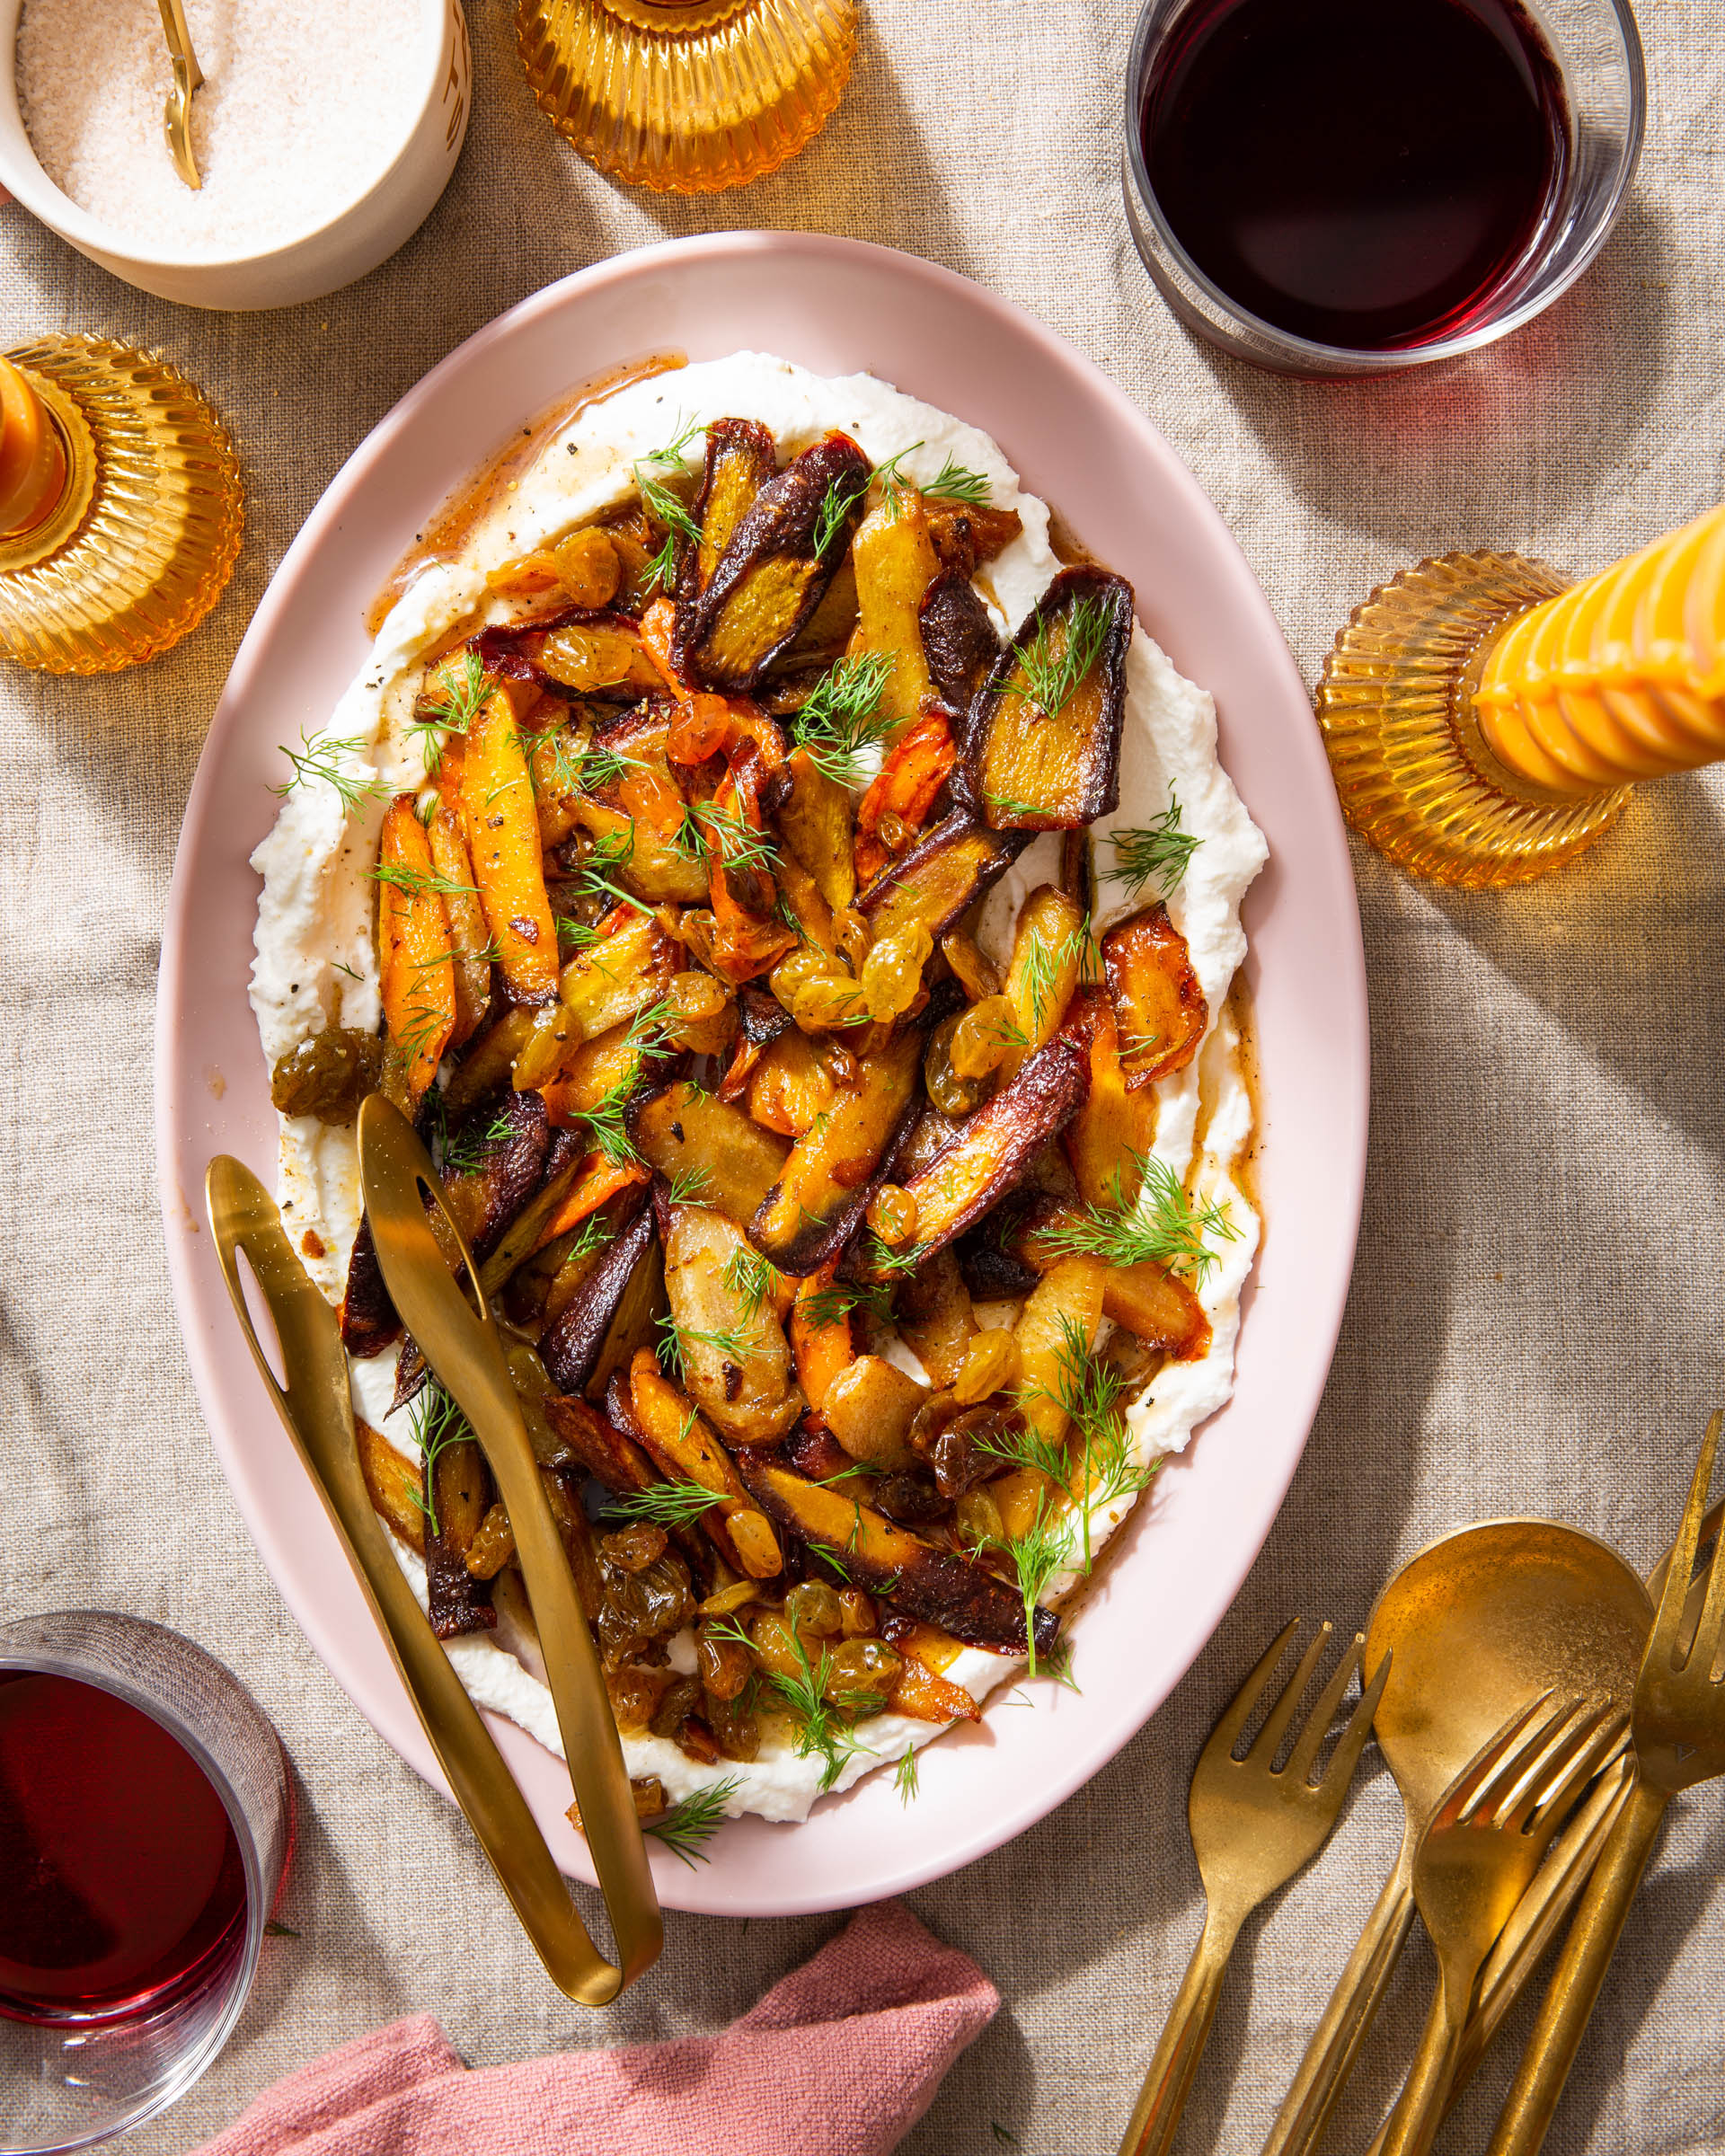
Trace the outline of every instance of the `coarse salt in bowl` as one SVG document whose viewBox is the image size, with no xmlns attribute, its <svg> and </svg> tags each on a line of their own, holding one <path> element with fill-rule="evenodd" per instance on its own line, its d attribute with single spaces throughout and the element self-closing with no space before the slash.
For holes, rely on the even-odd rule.
<svg viewBox="0 0 1725 2156">
<path fill-rule="evenodd" d="M 0 0 L 0 30 L 15 56 L 0 102 L 0 181 L 44 224 L 125 281 L 167 298 L 206 307 L 250 309 L 297 304 L 356 279 L 395 251 L 424 220 L 447 181 L 464 140 L 471 99 L 471 56 L 460 0 L 326 0 L 315 9 L 269 0 L 189 0 L 187 17 L 205 83 L 191 101 L 192 144 L 205 184 L 192 191 L 175 174 L 162 127 L 171 70 L 156 0 L 105 0 L 97 18 L 86 0 Z"/>
</svg>

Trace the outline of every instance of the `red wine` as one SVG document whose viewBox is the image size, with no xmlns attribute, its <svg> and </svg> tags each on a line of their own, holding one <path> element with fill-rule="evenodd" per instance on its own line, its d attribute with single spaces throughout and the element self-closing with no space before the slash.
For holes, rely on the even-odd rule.
<svg viewBox="0 0 1725 2156">
<path fill-rule="evenodd" d="M 1561 74 L 1533 23 L 1514 0 L 1197 0 L 1174 26 L 1146 84 L 1140 122 L 1147 176 L 1165 220 L 1191 262 L 1235 304 L 1278 328 L 1313 341 L 1353 349 L 1400 349 L 1459 332 L 1499 290 L 1540 231 L 1561 193 L 1569 152 Z"/>
<path fill-rule="evenodd" d="M 225 1807 L 201 1768 L 172 1736 L 137 1709 L 96 1687 L 53 1674 L 0 1672 L 0 2010 L 15 2018 L 109 2017 L 141 2009 L 208 1963 L 243 1921 L 246 1895 L 240 1851 Z"/>
</svg>

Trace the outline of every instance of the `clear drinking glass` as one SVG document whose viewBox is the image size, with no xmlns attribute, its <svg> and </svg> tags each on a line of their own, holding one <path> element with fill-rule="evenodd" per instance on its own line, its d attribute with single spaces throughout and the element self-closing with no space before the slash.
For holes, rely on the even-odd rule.
<svg viewBox="0 0 1725 2156">
<path fill-rule="evenodd" d="M 1126 74 L 1123 185 L 1128 222 L 1141 259 L 1172 309 L 1190 329 L 1222 349 L 1271 370 L 1304 376 L 1364 376 L 1395 371 L 1471 353 L 1525 324 L 1564 293 L 1595 259 L 1613 226 L 1634 173 L 1644 130 L 1646 91 L 1641 45 L 1629 0 L 1523 0 L 1561 72 L 1569 121 L 1569 159 L 1564 180 L 1515 267 L 1461 331 L 1390 349 L 1352 349 L 1307 340 L 1252 314 L 1219 289 L 1191 261 L 1167 224 L 1152 190 L 1142 143 L 1141 121 L 1146 95 L 1174 26 L 1199 0 L 1146 0 L 1137 22 Z"/>
<path fill-rule="evenodd" d="M 256 1966 L 264 1929 L 286 1867 L 292 1833 L 291 1786 L 283 1749 L 270 1723 L 231 1674 L 202 1649 L 158 1624 L 125 1615 L 75 1611 L 35 1616 L 0 1627 L 0 1677 L 13 1672 L 62 1676 L 105 1692 L 148 1717 L 175 1739 L 208 1778 L 231 1823 L 244 1875 L 244 1913 L 181 1985 L 167 1985 L 135 2010 L 23 2019 L 0 2012 L 0 2151 L 6 2156 L 33 2156 L 84 2147 L 136 2125 L 173 2103 L 214 2060 L 239 2018 Z"/>
</svg>

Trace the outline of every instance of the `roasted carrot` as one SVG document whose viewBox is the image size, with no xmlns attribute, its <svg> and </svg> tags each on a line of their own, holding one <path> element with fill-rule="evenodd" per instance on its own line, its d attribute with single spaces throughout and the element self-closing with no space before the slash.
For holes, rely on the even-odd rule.
<svg viewBox="0 0 1725 2156">
<path fill-rule="evenodd" d="M 559 972 L 557 936 L 544 883 L 536 809 L 524 744 L 509 698 L 500 691 L 487 696 L 468 733 L 461 775 L 461 794 L 478 894 L 509 993 L 518 1003 L 542 1005 L 556 1001 Z"/>
<path fill-rule="evenodd" d="M 584 1158 L 569 1191 L 532 1246 L 535 1252 L 568 1233 L 620 1192 L 648 1180 L 650 1171 L 639 1162 L 618 1163 L 597 1150 Z"/>
<path fill-rule="evenodd" d="M 477 1030 L 490 1003 L 491 962 L 489 937 L 462 819 L 447 802 L 440 802 L 427 829 L 431 857 L 439 880 L 454 957 L 456 1022 L 448 1046 L 458 1048 Z"/>
<path fill-rule="evenodd" d="M 837 1261 L 801 1279 L 790 1320 L 790 1339 L 799 1383 L 818 1417 L 829 1386 L 854 1359 L 854 1321 L 842 1296 L 836 1298 L 832 1293 Z"/>
<path fill-rule="evenodd" d="M 855 862 L 858 882 L 867 884 L 893 856 L 878 835 L 883 817 L 891 813 L 907 831 L 922 827 L 957 757 L 945 708 L 931 702 L 898 738 L 859 805 L 856 815 Z"/>
<path fill-rule="evenodd" d="M 456 987 L 449 927 L 427 833 L 416 812 L 413 795 L 402 793 L 393 800 L 384 818 L 379 852 L 379 945 L 381 992 L 388 1038 L 401 1058 L 404 1087 L 415 1105 L 430 1083 L 457 1023 Z"/>
</svg>

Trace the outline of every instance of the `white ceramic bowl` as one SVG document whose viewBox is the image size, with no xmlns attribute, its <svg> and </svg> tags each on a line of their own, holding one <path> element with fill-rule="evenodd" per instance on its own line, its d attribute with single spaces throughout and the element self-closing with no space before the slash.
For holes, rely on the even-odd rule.
<svg viewBox="0 0 1725 2156">
<path fill-rule="evenodd" d="M 1265 600 L 1221 520 L 1162 436 L 1094 367 L 1028 316 L 945 269 L 853 240 L 745 232 L 661 244 L 597 265 L 550 287 L 470 339 L 414 388 L 355 452 L 298 535 L 254 615 L 214 718 L 184 821 L 169 903 L 157 1003 L 156 1133 L 167 1249 L 179 1315 L 217 1458 L 269 1567 L 317 1653 L 381 1733 L 424 1775 L 439 1779 L 426 1740 L 317 1497 L 261 1392 L 200 1218 L 208 1159 L 230 1151 L 273 1180 L 278 1129 L 246 985 L 259 884 L 247 857 L 274 820 L 281 744 L 330 710 L 368 656 L 361 614 L 428 515 L 506 439 L 572 386 L 630 358 L 674 347 L 698 359 L 754 348 L 832 375 L 863 368 L 983 428 L 1092 552 L 1133 580 L 1145 628 L 1217 702 L 1222 756 L 1271 849 L 1244 907 L 1261 1068 L 1263 1254 L 1244 1301 L 1234 1399 L 1159 1476 L 1072 1625 L 1082 1693 L 1039 1681 L 1032 1712 L 1000 1707 L 924 1753 L 918 1800 L 906 1808 L 884 1773 L 819 1805 L 805 1826 L 734 1822 L 695 1871 L 653 1846 L 654 1877 L 668 1907 L 758 1916 L 845 1907 L 920 1885 L 994 1848 L 1050 1810 L 1132 1736 L 1186 1670 L 1232 1601 L 1282 1501 L 1322 1392 L 1350 1277 L 1367 1145 L 1367 1025 L 1360 932 L 1345 836 L 1311 704 Z M 492 1719 L 502 1748 L 564 1869 L 591 1881 L 590 1858 L 566 1820 L 568 1770 L 520 1730 Z M 366 1772 L 367 1747 L 355 1733 L 352 1771 Z"/>
<path fill-rule="evenodd" d="M 420 0 L 418 33 L 402 63 L 419 87 L 413 126 L 385 170 L 367 192 L 322 225 L 267 250 L 225 260 L 190 252 L 181 257 L 140 254 L 134 242 L 82 209 L 53 183 L 36 157 L 18 109 L 14 65 L 5 65 L 0 83 L 0 182 L 35 216 L 85 255 L 132 286 L 182 304 L 214 309 L 249 310 L 289 305 L 322 296 L 366 274 L 402 245 L 425 220 L 447 184 L 464 141 L 471 103 L 471 51 L 460 0 Z M 0 0 L 0 53 L 13 55 L 24 0 Z"/>
</svg>

